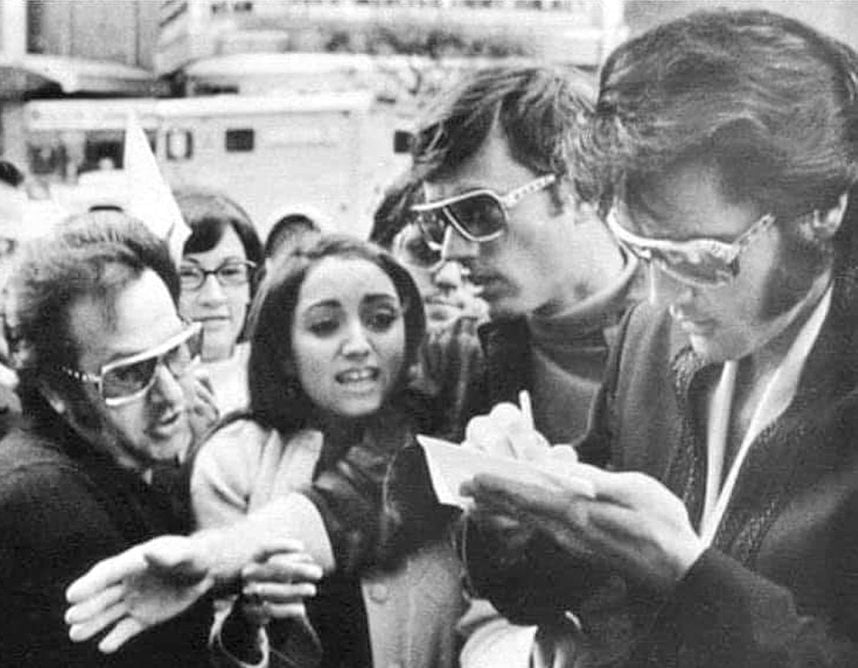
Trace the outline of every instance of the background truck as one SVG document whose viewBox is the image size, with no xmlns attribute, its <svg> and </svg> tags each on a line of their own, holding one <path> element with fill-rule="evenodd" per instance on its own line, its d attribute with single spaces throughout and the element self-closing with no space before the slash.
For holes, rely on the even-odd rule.
<svg viewBox="0 0 858 668">
<path fill-rule="evenodd" d="M 221 189 L 247 209 L 263 238 L 279 217 L 300 212 L 316 220 L 323 228 L 365 236 L 370 228 L 372 211 L 383 188 L 405 165 L 406 157 L 394 154 L 393 128 L 368 125 L 373 96 L 366 91 L 265 95 L 218 95 L 170 99 L 35 100 L 25 105 L 25 128 L 30 174 L 63 206 L 73 213 L 95 207 L 122 207 L 129 186 L 122 170 L 124 132 L 129 112 L 136 113 L 148 137 L 165 178 L 172 187 L 193 186 Z"/>
</svg>

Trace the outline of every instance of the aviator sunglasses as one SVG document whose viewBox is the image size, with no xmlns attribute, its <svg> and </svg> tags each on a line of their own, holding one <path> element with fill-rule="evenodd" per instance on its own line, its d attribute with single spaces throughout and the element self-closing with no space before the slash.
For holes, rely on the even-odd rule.
<svg viewBox="0 0 858 668">
<path fill-rule="evenodd" d="M 411 207 L 412 213 L 416 214 L 416 221 L 429 247 L 436 251 L 441 249 L 447 227 L 451 226 L 464 238 L 475 243 L 485 243 L 501 237 L 508 227 L 508 212 L 528 195 L 541 191 L 556 181 L 556 176 L 548 173 L 504 194 L 500 194 L 490 189 L 484 188 L 473 190 L 447 198 L 426 203 L 416 204 Z"/>
<path fill-rule="evenodd" d="M 101 397 L 108 407 L 117 407 L 130 403 L 143 397 L 155 383 L 158 367 L 162 365 L 176 378 L 183 376 L 199 357 L 202 341 L 202 323 L 195 323 L 188 326 L 181 332 L 155 347 L 128 357 L 112 361 L 102 366 L 98 374 L 92 374 L 61 366 L 62 371 L 77 380 L 95 384 Z"/>
<path fill-rule="evenodd" d="M 606 216 L 607 226 L 619 242 L 630 252 L 645 262 L 655 264 L 665 273 L 683 283 L 703 287 L 719 287 L 731 283 L 739 274 L 739 258 L 749 245 L 774 223 L 776 217 L 769 213 L 762 216 L 731 243 L 711 238 L 697 238 L 679 241 L 638 236 L 621 225 L 614 205 Z"/>
</svg>

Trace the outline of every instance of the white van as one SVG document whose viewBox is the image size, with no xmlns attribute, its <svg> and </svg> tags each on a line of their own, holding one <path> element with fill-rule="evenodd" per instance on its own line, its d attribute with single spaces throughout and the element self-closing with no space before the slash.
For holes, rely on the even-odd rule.
<svg viewBox="0 0 858 668">
<path fill-rule="evenodd" d="M 374 96 L 368 91 L 264 95 L 220 95 L 177 99 L 73 100 L 45 100 L 28 102 L 24 113 L 31 175 L 50 184 L 55 198 L 73 212 L 96 206 L 121 206 L 127 184 L 121 171 L 124 130 L 129 110 L 133 109 L 149 138 L 165 178 L 172 187 L 190 185 L 221 189 L 246 209 L 256 223 L 262 239 L 278 218 L 291 213 L 314 213 L 323 228 L 365 236 L 370 229 L 372 208 L 395 168 L 392 126 L 381 143 L 378 132 L 366 126 Z"/>
</svg>

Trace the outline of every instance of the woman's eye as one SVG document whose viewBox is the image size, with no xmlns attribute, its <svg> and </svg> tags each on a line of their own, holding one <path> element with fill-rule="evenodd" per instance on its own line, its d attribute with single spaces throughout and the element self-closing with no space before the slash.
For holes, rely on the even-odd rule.
<svg viewBox="0 0 858 668">
<path fill-rule="evenodd" d="M 234 277 L 239 276 L 244 272 L 244 267 L 240 265 L 225 265 L 220 268 L 218 273 L 219 273 L 225 277 Z"/>
<path fill-rule="evenodd" d="M 367 327 L 376 331 L 385 331 L 391 327 L 399 319 L 400 315 L 397 311 L 387 310 L 372 312 L 367 318 Z"/>
<path fill-rule="evenodd" d="M 318 336 L 323 336 L 332 334 L 338 329 L 339 325 L 338 321 L 334 319 L 325 319 L 323 320 L 317 320 L 308 324 L 309 331 Z"/>
</svg>

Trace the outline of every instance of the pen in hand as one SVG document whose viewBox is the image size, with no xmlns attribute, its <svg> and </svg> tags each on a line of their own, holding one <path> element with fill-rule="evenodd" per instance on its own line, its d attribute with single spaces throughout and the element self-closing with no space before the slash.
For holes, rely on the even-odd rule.
<svg viewBox="0 0 858 668">
<path fill-rule="evenodd" d="M 531 399 L 528 390 L 521 390 L 519 393 L 520 410 L 525 421 L 527 427 L 531 429 L 535 429 L 532 410 Z"/>
</svg>

